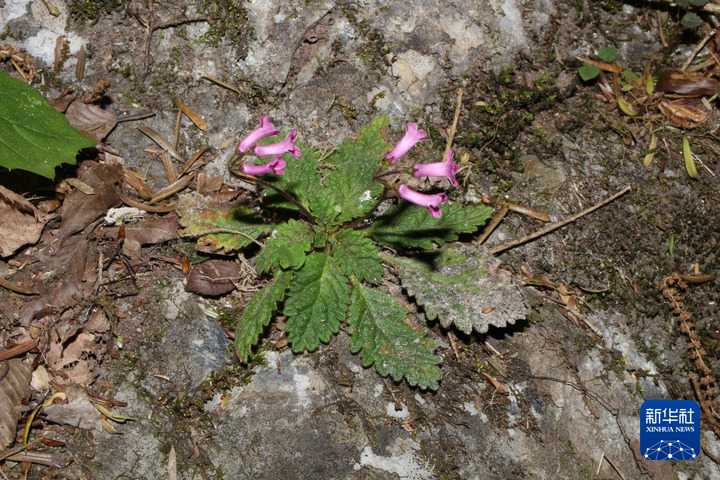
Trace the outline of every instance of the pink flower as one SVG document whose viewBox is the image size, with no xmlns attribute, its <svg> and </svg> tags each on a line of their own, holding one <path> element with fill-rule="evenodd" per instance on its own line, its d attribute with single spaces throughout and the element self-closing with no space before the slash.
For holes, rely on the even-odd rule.
<svg viewBox="0 0 720 480">
<path fill-rule="evenodd" d="M 401 198 L 417 205 L 428 208 L 432 217 L 435 218 L 441 218 L 442 214 L 439 205 L 447 202 L 448 199 L 446 193 L 441 193 L 430 195 L 414 191 L 404 184 L 401 184 L 396 188 Z"/>
<path fill-rule="evenodd" d="M 417 171 L 414 172 L 414 176 L 419 177 L 444 177 L 448 178 L 454 187 L 460 186 L 455 177 L 455 175 L 458 169 L 458 165 L 453 160 L 454 152 L 449 149 L 446 162 L 439 162 L 424 164 L 417 164 L 412 167 Z"/>
<path fill-rule="evenodd" d="M 245 153 L 249 150 L 260 140 L 269 136 L 278 135 L 281 131 L 276 130 L 268 117 L 262 116 L 261 118 L 260 127 L 254 130 L 240 142 L 238 149 L 239 153 Z"/>
<path fill-rule="evenodd" d="M 393 165 L 413 147 L 417 143 L 421 141 L 426 141 L 430 140 L 426 136 L 426 132 L 423 130 L 419 130 L 417 123 L 409 123 L 405 122 L 404 124 L 406 132 L 404 136 L 386 156 L 386 160 L 391 160 L 389 164 Z"/>
<path fill-rule="evenodd" d="M 249 175 L 260 175 L 269 174 L 284 175 L 283 169 L 286 165 L 286 163 L 280 155 L 267 163 L 262 165 L 252 165 L 245 163 L 242 164 L 242 172 Z"/>
<path fill-rule="evenodd" d="M 273 156 L 287 154 L 293 155 L 296 159 L 301 156 L 301 152 L 299 148 L 295 146 L 294 142 L 298 135 L 297 131 L 292 131 L 281 141 L 273 144 L 261 146 L 256 146 L 254 150 L 255 155 L 260 156 Z"/>
</svg>

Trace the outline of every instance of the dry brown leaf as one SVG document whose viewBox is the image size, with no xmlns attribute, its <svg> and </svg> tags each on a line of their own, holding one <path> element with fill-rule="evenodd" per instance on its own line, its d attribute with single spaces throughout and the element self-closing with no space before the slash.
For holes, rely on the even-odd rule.
<svg viewBox="0 0 720 480">
<path fill-rule="evenodd" d="M 675 126 L 683 128 L 693 128 L 698 126 L 706 120 L 708 116 L 708 112 L 704 109 L 688 105 L 677 103 L 661 102 L 658 106 L 663 115 Z"/>
<path fill-rule="evenodd" d="M 55 377 L 60 384 L 71 383 L 86 386 L 92 383 L 98 375 L 96 367 L 101 355 L 101 345 L 95 342 L 95 335 L 87 332 L 82 332 L 71 338 L 66 345 L 60 340 L 60 333 L 55 328 L 51 334 L 52 342 L 46 356 L 48 366 L 56 372 L 64 372 L 61 377 Z"/>
<path fill-rule="evenodd" d="M 718 92 L 718 80 L 695 73 L 687 73 L 670 69 L 666 69 L 661 74 L 655 89 L 664 92 L 669 92 L 686 95 L 712 96 Z"/>
<path fill-rule="evenodd" d="M 113 114 L 96 105 L 84 103 L 81 100 L 77 99 L 67 107 L 65 114 L 69 123 L 77 129 L 92 136 L 95 141 L 99 144 L 114 129 L 117 124 L 117 117 Z"/>
<path fill-rule="evenodd" d="M 179 220 L 177 215 L 173 213 L 160 218 L 150 219 L 145 219 L 131 226 L 125 226 L 125 237 L 126 241 L 129 239 L 137 241 L 142 245 L 151 245 L 165 242 L 178 238 Z"/>
<path fill-rule="evenodd" d="M 211 296 L 221 295 L 232 291 L 235 287 L 233 281 L 239 277 L 241 272 L 240 265 L 234 262 L 218 260 L 212 260 L 193 266 L 191 269 L 185 289 L 186 291 Z"/>
<path fill-rule="evenodd" d="M 20 416 L 23 402 L 27 401 L 31 393 L 30 384 L 32 369 L 30 364 L 19 359 L 12 359 L 4 362 L 0 362 L 0 374 L 5 373 L 0 382 L 0 450 L 3 450 L 14 442 L 15 434 L 18 420 Z"/>
<path fill-rule="evenodd" d="M 62 220 L 60 226 L 61 240 L 83 229 L 99 217 L 105 214 L 109 208 L 117 206 L 121 203 L 118 194 L 118 186 L 123 177 L 121 167 L 117 165 L 106 165 L 101 164 L 90 167 L 80 179 L 95 190 L 95 195 L 87 195 L 77 190 L 70 193 L 64 201 Z"/>
<path fill-rule="evenodd" d="M 0 185 L 0 225 L 12 225 L 12 228 L 0 228 L 0 257 L 6 257 L 12 254 L 24 245 L 37 243 L 45 225 L 52 216 L 42 213 L 21 196 L 5 188 Z"/>
</svg>

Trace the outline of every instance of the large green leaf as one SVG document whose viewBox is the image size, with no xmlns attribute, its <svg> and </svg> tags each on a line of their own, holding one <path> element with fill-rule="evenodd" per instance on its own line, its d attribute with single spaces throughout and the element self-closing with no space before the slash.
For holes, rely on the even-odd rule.
<svg viewBox="0 0 720 480">
<path fill-rule="evenodd" d="M 404 376 L 411 385 L 417 385 L 424 389 L 437 389 L 441 374 L 438 364 L 442 361 L 440 357 L 434 355 L 435 343 L 426 337 L 424 329 L 414 328 L 406 323 L 407 310 L 392 297 L 376 289 L 365 287 L 357 279 L 353 279 L 353 293 L 348 318 L 351 336 L 351 349 L 354 354 L 360 351 L 363 365 L 367 367 L 374 364 L 377 371 L 384 376 L 391 375 L 396 382 Z"/>
<path fill-rule="evenodd" d="M 378 284 L 382 279 L 384 271 L 377 247 L 366 237 L 363 232 L 351 230 L 344 230 L 337 234 L 333 242 L 333 256 L 341 266 L 345 274 L 349 276 L 353 275 L 362 280 L 372 284 Z"/>
<path fill-rule="evenodd" d="M 81 134 L 67 122 L 65 116 L 49 105 L 48 101 L 34 88 L 0 71 L 0 133 L 0 165 L 10 170 L 17 169 L 26 170 L 51 179 L 55 178 L 55 168 L 64 163 L 75 164 L 78 150 L 95 146 L 95 142 Z"/>
<path fill-rule="evenodd" d="M 323 253 L 315 253 L 308 256 L 303 267 L 298 270 L 290 287 L 285 305 L 284 312 L 289 318 L 286 325 L 289 341 L 296 352 L 307 350 L 312 351 L 316 349 L 320 341 L 327 342 L 333 334 L 338 332 L 340 322 L 344 320 L 350 295 L 348 280 L 332 257 Z"/>
<path fill-rule="evenodd" d="M 325 215 L 325 219 L 336 224 L 340 224 L 366 214 L 375 204 L 383 190 L 382 186 L 372 180 L 373 176 L 383 161 L 383 157 L 387 150 L 387 146 L 381 134 L 381 129 L 389 124 L 386 116 L 382 116 L 373 120 L 369 125 L 362 129 L 360 135 L 353 139 L 346 140 L 327 158 L 326 163 L 335 166 L 329 172 L 323 182 L 326 188 L 329 202 L 333 205 L 332 210 Z"/>
<path fill-rule="evenodd" d="M 238 250 L 248 245 L 265 231 L 273 226 L 267 225 L 259 214 L 246 205 L 235 205 L 224 202 L 217 202 L 197 194 L 181 195 L 176 210 L 180 218 L 180 224 L 183 228 L 180 232 L 181 236 L 197 238 L 198 246 L 215 251 L 229 252 Z"/>
<path fill-rule="evenodd" d="M 427 249 L 433 248 L 433 243 L 441 245 L 445 242 L 458 240 L 458 233 L 471 233 L 476 231 L 479 226 L 484 224 L 492 212 L 491 208 L 481 205 L 470 205 L 466 206 L 458 203 L 441 205 L 442 218 L 434 218 L 429 214 L 428 210 L 404 201 L 403 200 L 375 220 L 369 230 L 369 234 L 380 243 L 396 248 L 403 249 L 410 247 L 417 247 Z"/>
<path fill-rule="evenodd" d="M 325 194 L 318 171 L 318 161 L 321 153 L 315 149 L 303 147 L 300 142 L 295 142 L 302 152 L 301 158 L 296 159 L 291 155 L 287 154 L 283 157 L 287 165 L 283 170 L 285 175 L 267 176 L 262 179 L 272 183 L 292 196 L 305 208 L 311 212 L 317 217 L 322 217 L 328 209 Z M 264 189 L 264 196 L 268 205 L 296 210 L 296 206 L 271 189 Z M 271 137 L 262 140 L 259 144 L 268 144 L 278 141 L 280 137 Z"/>
<path fill-rule="evenodd" d="M 258 270 L 262 273 L 269 271 L 273 267 L 279 266 L 285 269 L 291 268 L 295 269 L 301 267 L 305 260 L 305 253 L 310 249 L 313 239 L 313 233 L 312 229 L 308 224 L 292 219 L 286 223 L 278 225 L 265 242 L 265 246 L 257 258 L 257 264 Z"/>
<path fill-rule="evenodd" d="M 237 353 L 243 360 L 247 360 L 251 353 L 252 346 L 256 344 L 263 329 L 270 321 L 279 304 L 283 299 L 292 277 L 292 271 L 280 271 L 272 282 L 256 293 L 248 303 L 236 329 L 236 339 Z"/>
</svg>

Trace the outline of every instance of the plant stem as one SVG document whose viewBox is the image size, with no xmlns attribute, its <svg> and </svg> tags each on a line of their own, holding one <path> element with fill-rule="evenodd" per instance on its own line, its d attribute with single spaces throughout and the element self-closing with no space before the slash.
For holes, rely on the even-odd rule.
<svg viewBox="0 0 720 480">
<path fill-rule="evenodd" d="M 260 185 L 272 189 L 298 208 L 299 212 L 309 221 L 314 225 L 316 222 L 314 216 L 294 197 L 284 190 L 271 183 L 252 175 L 248 175 L 233 168 L 234 167 L 231 163 L 229 170 L 232 175 L 244 179 L 251 183 Z"/>
<path fill-rule="evenodd" d="M 373 206 L 365 215 L 346 224 L 341 228 L 348 229 L 352 229 L 356 227 L 361 224 L 372 215 L 383 202 L 387 199 L 387 195 L 389 188 L 387 185 L 384 185 L 382 194 L 379 197 L 377 202 Z"/>
</svg>

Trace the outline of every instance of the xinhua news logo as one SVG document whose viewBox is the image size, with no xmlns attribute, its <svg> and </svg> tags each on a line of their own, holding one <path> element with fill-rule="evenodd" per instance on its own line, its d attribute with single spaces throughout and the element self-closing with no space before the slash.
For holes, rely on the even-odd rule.
<svg viewBox="0 0 720 480">
<path fill-rule="evenodd" d="M 640 437 L 640 450 L 644 458 L 650 460 L 691 460 L 696 458 L 700 451 L 700 407 L 695 401 L 687 400 L 649 400 L 642 403 L 640 422 L 641 426 Z"/>
</svg>

